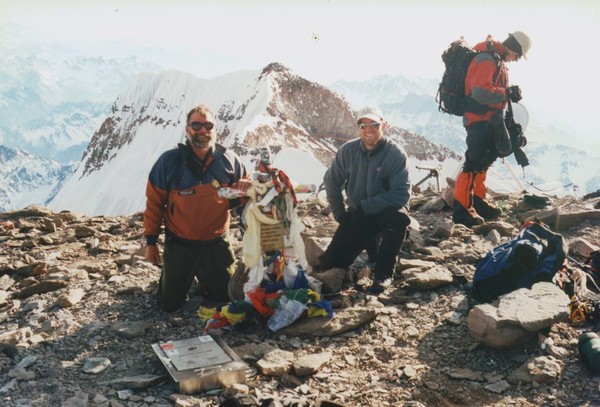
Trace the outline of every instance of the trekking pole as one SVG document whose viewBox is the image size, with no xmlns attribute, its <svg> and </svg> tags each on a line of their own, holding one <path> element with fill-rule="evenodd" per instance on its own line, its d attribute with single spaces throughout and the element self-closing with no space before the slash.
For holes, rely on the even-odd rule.
<svg viewBox="0 0 600 407">
<path fill-rule="evenodd" d="M 504 157 L 502 160 L 503 162 L 506 166 L 512 176 L 517 183 L 520 189 L 520 192 L 525 193 L 527 192 L 521 181 L 519 179 L 515 173 L 512 167 Z"/>
<path fill-rule="evenodd" d="M 506 191 L 513 192 L 517 192 L 516 189 L 517 189 L 510 179 L 507 178 L 502 174 L 494 169 L 494 167 L 490 167 L 488 170 L 488 179 L 492 178 L 491 179 Z"/>
</svg>

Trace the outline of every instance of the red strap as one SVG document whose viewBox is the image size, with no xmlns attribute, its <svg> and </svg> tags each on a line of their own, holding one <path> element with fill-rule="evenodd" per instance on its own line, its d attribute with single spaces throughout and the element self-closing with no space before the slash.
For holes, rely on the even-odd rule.
<svg viewBox="0 0 600 407">
<path fill-rule="evenodd" d="M 295 208 L 297 205 L 297 199 L 295 193 L 295 191 L 290 179 L 289 178 L 284 172 L 279 170 L 278 173 L 278 177 L 281 182 L 288 188 L 292 197 L 293 205 Z M 275 188 L 280 192 L 281 186 L 279 186 L 280 189 Z M 275 183 L 275 178 L 274 180 L 274 185 Z"/>
<path fill-rule="evenodd" d="M 297 200 L 294 188 L 288 176 L 282 171 L 267 165 L 265 165 L 261 162 L 258 166 L 258 171 L 267 173 L 271 175 L 273 181 L 274 187 L 278 193 L 282 192 L 284 186 L 288 188 L 292 197 L 293 205 L 295 208 L 297 205 Z"/>
</svg>

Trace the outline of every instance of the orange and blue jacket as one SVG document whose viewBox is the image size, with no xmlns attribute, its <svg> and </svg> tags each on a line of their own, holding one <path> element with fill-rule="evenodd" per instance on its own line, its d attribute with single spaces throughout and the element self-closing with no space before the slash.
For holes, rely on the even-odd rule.
<svg viewBox="0 0 600 407">
<path fill-rule="evenodd" d="M 463 126 L 468 126 L 475 122 L 484 121 L 490 121 L 493 115 L 505 108 L 507 104 L 507 99 L 506 90 L 509 86 L 508 79 L 508 69 L 500 56 L 506 54 L 507 50 L 501 43 L 488 37 L 486 41 L 478 44 L 473 48 L 477 51 L 480 51 L 470 63 L 465 79 L 465 95 L 469 96 L 467 111 L 463 116 Z"/>
<path fill-rule="evenodd" d="M 144 234 L 148 244 L 155 244 L 161 231 L 161 225 L 165 224 L 165 234 L 185 243 L 201 245 L 221 238 L 229 231 L 230 219 L 229 211 L 233 205 L 231 200 L 219 197 L 218 188 L 230 186 L 243 178 L 247 178 L 247 172 L 239 157 L 233 152 L 217 144 L 205 163 L 195 154 L 187 142 L 162 154 L 152 168 L 148 179 L 146 191 L 146 208 L 144 214 Z"/>
</svg>

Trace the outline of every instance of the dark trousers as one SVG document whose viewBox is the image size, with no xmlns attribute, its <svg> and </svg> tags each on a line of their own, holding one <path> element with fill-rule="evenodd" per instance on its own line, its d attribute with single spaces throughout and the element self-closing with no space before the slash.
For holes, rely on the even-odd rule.
<svg viewBox="0 0 600 407">
<path fill-rule="evenodd" d="M 360 212 L 352 212 L 342 220 L 333 236 L 332 240 L 325 252 L 321 257 L 321 266 L 325 268 L 346 268 L 350 266 L 361 252 L 366 249 L 369 256 L 369 261 L 375 261 L 375 279 L 384 279 L 392 277 L 400 248 L 407 234 L 407 228 L 410 223 L 410 219 L 405 209 L 387 208 L 379 213 L 372 215 L 365 215 Z"/>
<path fill-rule="evenodd" d="M 463 167 L 463 172 L 485 172 L 492 165 L 499 155 L 495 145 L 494 136 L 494 130 L 489 122 L 476 122 L 466 127 L 467 135 L 466 139 L 467 149 L 465 153 L 465 161 Z"/>
<path fill-rule="evenodd" d="M 203 297 L 216 302 L 228 302 L 228 286 L 230 277 L 235 271 L 235 259 L 232 247 L 226 238 L 216 240 L 204 246 L 194 246 L 183 243 L 171 238 L 167 238 L 164 249 L 163 260 L 164 264 L 159 282 L 157 300 L 160 308 L 169 312 L 174 311 L 182 307 L 187 298 L 187 294 L 196 276 L 198 280 L 198 290 Z"/>
</svg>

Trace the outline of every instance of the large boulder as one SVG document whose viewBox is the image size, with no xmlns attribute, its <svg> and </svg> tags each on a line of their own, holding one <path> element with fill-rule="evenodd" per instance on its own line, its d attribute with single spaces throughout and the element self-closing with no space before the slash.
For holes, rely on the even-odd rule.
<svg viewBox="0 0 600 407">
<path fill-rule="evenodd" d="M 547 282 L 536 283 L 530 290 L 525 288 L 516 290 L 501 297 L 492 304 L 481 304 L 474 307 L 469 313 L 467 320 L 467 325 L 473 338 L 491 347 L 500 349 L 509 348 L 520 345 L 529 341 L 539 332 L 555 323 L 567 320 L 569 315 L 568 307 L 569 301 L 567 294 L 554 284 Z"/>
</svg>

